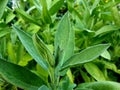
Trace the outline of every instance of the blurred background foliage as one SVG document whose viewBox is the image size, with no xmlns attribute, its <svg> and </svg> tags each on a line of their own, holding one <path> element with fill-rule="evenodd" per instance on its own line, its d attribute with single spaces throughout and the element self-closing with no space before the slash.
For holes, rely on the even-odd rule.
<svg viewBox="0 0 120 90">
<path fill-rule="evenodd" d="M 79 84 L 83 82 L 104 81 L 109 80 L 113 81 L 120 82 L 120 48 L 120 1 L 118 0 L 45 0 L 45 2 L 42 0 L 5 0 L 6 2 L 4 3 L 0 2 L 0 10 L 1 8 L 0 15 L 0 58 L 2 58 L 8 60 L 8 61 L 13 63 L 24 67 L 41 76 L 41 72 L 40 74 L 41 68 L 33 59 L 28 53 L 23 46 L 19 40 L 15 32 L 11 26 L 16 25 L 27 32 L 31 35 L 37 33 L 39 36 L 50 50 L 53 55 L 54 49 L 54 35 L 57 28 L 58 23 L 66 12 L 70 12 L 71 14 L 70 21 L 71 19 L 72 26 L 75 32 L 75 47 L 74 52 L 77 53 L 86 48 L 93 45 L 104 43 L 110 43 L 111 45 L 109 49 L 104 52 L 101 56 L 94 61 L 83 65 L 71 68 L 71 77 L 73 82 L 77 84 Z M 0 90 L 22 90 L 17 87 L 11 84 L 4 80 L 2 76 L 0 76 Z M 5 3 L 6 7 L 2 7 Z"/>
</svg>

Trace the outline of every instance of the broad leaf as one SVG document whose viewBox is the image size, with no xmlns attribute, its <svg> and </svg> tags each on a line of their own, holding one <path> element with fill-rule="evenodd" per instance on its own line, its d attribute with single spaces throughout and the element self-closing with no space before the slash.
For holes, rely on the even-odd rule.
<svg viewBox="0 0 120 90">
<path fill-rule="evenodd" d="M 0 3 L 0 20 L 2 18 L 5 8 L 7 4 L 8 0 L 1 0 Z"/>
<path fill-rule="evenodd" d="M 59 60 L 59 64 L 62 65 L 67 59 L 73 55 L 74 47 L 74 32 L 71 26 L 69 18 L 69 14 L 67 13 L 66 13 L 60 22 L 57 30 L 55 36 L 55 53 L 56 57 L 60 57 L 57 59 Z M 58 56 L 56 55 L 59 54 Z"/>
<path fill-rule="evenodd" d="M 105 77 L 101 70 L 96 66 L 98 65 L 94 65 L 96 64 L 89 62 L 91 63 L 86 63 L 84 66 L 87 72 L 94 78 L 98 81 L 105 81 Z"/>
<path fill-rule="evenodd" d="M 95 82 L 87 83 L 79 84 L 77 88 L 88 88 L 88 90 L 90 89 L 95 90 L 120 90 L 120 83 L 109 81 L 103 81 L 99 82 Z M 78 90 L 80 89 L 75 89 Z"/>
<path fill-rule="evenodd" d="M 12 84 L 24 89 L 31 90 L 37 90 L 41 85 L 45 84 L 42 79 L 33 73 L 26 69 L 22 67 L 11 63 L 4 60 L 0 59 L 0 73 L 3 77 L 5 79 L 9 82 L 12 83 Z"/>
<path fill-rule="evenodd" d="M 98 45 L 97 45 L 89 47 L 86 49 L 82 51 L 81 52 L 74 55 L 70 58 L 63 64 L 62 69 L 69 67 L 72 67 L 76 65 L 82 64 L 93 61 L 95 59 L 105 51 L 110 45 L 108 44 L 100 44 Z"/>
<path fill-rule="evenodd" d="M 16 32 L 23 45 L 29 53 L 36 61 L 37 63 L 38 61 L 38 64 L 42 66 L 42 69 L 43 67 L 46 71 L 48 69 L 48 65 L 46 61 L 40 56 L 38 52 L 34 46 L 32 38 L 30 35 L 22 30 L 20 30 L 17 26 L 13 26 L 13 28 Z"/>
</svg>

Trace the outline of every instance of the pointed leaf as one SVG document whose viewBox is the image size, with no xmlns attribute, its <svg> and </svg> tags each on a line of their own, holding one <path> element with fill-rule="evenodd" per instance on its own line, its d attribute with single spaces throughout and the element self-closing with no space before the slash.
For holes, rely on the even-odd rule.
<svg viewBox="0 0 120 90">
<path fill-rule="evenodd" d="M 37 90 L 41 85 L 45 84 L 42 79 L 33 73 L 26 69 L 22 67 L 11 63 L 4 60 L 0 59 L 0 73 L 3 77 L 5 79 L 12 84 L 24 89 L 31 90 Z"/>
<path fill-rule="evenodd" d="M 105 26 L 104 26 L 95 32 L 95 36 L 100 35 L 100 34 L 112 31 L 119 30 L 120 28 L 120 27 L 117 26 L 107 25 Z"/>
<path fill-rule="evenodd" d="M 97 90 L 120 90 L 120 83 L 109 81 L 102 81 L 100 82 L 95 82 L 87 83 L 79 84 L 77 88 L 84 88 L 88 88 L 88 90 L 90 89 Z M 80 89 L 76 89 L 78 90 Z"/>
<path fill-rule="evenodd" d="M 46 71 L 48 68 L 47 62 L 39 55 L 40 54 L 36 51 L 36 47 L 35 49 L 32 38 L 30 35 L 22 30 L 20 30 L 17 26 L 13 26 L 13 28 L 16 32 L 23 45 L 29 53 L 36 61 L 38 64 L 42 66 L 42 69 L 43 67 Z"/>
<path fill-rule="evenodd" d="M 108 44 L 100 44 L 98 45 L 97 45 L 89 47 L 86 49 L 82 51 L 81 52 L 74 55 L 66 61 L 63 65 L 62 69 L 69 67 L 71 67 L 77 65 L 82 64 L 93 61 L 95 59 L 105 51 L 110 45 Z"/>
<path fill-rule="evenodd" d="M 86 63 L 84 66 L 87 72 L 94 78 L 98 81 L 105 81 L 105 77 L 101 70 L 97 67 L 98 66 L 93 63 Z"/>
<path fill-rule="evenodd" d="M 60 59 L 59 64 L 61 65 L 69 58 L 73 55 L 74 47 L 74 32 L 72 28 L 71 27 L 70 20 L 69 19 L 69 15 L 70 14 L 66 13 L 60 22 L 58 28 L 56 32 L 55 39 L 55 53 L 57 57 L 57 53 L 61 54 L 59 56 L 59 61 Z"/>
<path fill-rule="evenodd" d="M 2 18 L 5 8 L 7 4 L 8 0 L 1 0 L 0 3 L 0 20 Z"/>
</svg>

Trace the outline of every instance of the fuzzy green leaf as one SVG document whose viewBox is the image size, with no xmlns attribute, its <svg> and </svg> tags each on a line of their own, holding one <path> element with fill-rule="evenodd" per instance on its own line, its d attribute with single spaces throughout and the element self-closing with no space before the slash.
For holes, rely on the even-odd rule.
<svg viewBox="0 0 120 90">
<path fill-rule="evenodd" d="M 40 56 L 38 52 L 34 46 L 32 38 L 30 35 L 22 30 L 20 30 L 17 26 L 13 26 L 13 28 L 16 32 L 23 45 L 29 53 L 36 61 L 37 63 L 38 61 L 38 64 L 42 66 L 42 69 L 43 67 L 46 71 L 48 69 L 48 65 L 46 61 Z"/>
<path fill-rule="evenodd" d="M 97 45 L 89 47 L 86 49 L 82 51 L 81 52 L 74 55 L 70 58 L 63 64 L 62 69 L 69 67 L 72 67 L 76 65 L 82 64 L 93 61 L 95 59 L 105 51 L 110 45 L 108 44 L 100 44 L 98 45 Z"/>
<path fill-rule="evenodd" d="M 3 77 L 3 78 L 12 84 L 24 89 L 31 90 L 38 90 L 38 89 L 41 85 L 45 84 L 42 79 L 33 73 L 26 69 L 22 67 L 11 63 L 4 60 L 0 59 L 0 73 Z"/>
<path fill-rule="evenodd" d="M 55 51 L 56 57 L 59 57 L 58 60 L 59 58 L 59 64 L 61 65 L 69 58 L 73 55 L 74 47 L 74 32 L 71 26 L 69 18 L 69 13 L 66 13 L 60 22 L 58 28 L 56 32 L 55 39 Z M 57 52 L 59 55 L 57 56 Z"/>
</svg>

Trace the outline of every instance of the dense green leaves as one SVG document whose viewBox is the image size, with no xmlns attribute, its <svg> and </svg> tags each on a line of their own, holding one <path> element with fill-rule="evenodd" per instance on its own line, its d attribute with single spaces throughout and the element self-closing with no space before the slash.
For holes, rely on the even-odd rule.
<svg viewBox="0 0 120 90">
<path fill-rule="evenodd" d="M 15 85 L 16 85 L 21 88 L 29 90 L 37 90 L 40 86 L 44 84 L 43 80 L 33 73 L 26 69 L 22 67 L 8 62 L 4 60 L 0 59 L 0 74 L 9 82 Z"/>
<path fill-rule="evenodd" d="M 56 32 L 55 39 L 55 51 L 56 57 L 60 57 L 56 59 L 59 59 L 59 61 L 58 61 L 61 66 L 67 59 L 73 55 L 74 47 L 74 32 L 71 26 L 69 18 L 69 16 L 70 18 L 69 13 L 66 13 L 59 24 L 58 28 Z M 57 56 L 58 55 L 60 56 Z"/>
<path fill-rule="evenodd" d="M 81 52 L 74 55 L 70 58 L 64 63 L 62 68 L 65 69 L 63 68 L 71 67 L 77 65 L 86 63 L 92 61 L 104 52 L 109 46 L 109 44 L 102 44 L 98 45 L 92 46 L 82 51 Z"/>
<path fill-rule="evenodd" d="M 46 70 L 48 69 L 48 65 L 46 61 L 42 58 L 34 46 L 32 38 L 30 35 L 22 30 L 21 30 L 16 26 L 13 27 L 13 28 L 16 32 L 19 38 L 26 49 L 30 54 L 42 67 L 43 68 Z"/>
<path fill-rule="evenodd" d="M 7 4 L 8 0 L 3 0 L 1 1 L 0 2 L 0 20 L 2 18 L 5 8 Z"/>
</svg>

